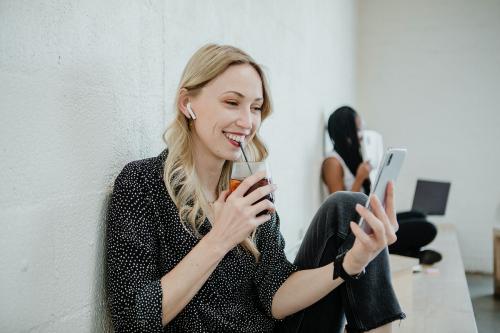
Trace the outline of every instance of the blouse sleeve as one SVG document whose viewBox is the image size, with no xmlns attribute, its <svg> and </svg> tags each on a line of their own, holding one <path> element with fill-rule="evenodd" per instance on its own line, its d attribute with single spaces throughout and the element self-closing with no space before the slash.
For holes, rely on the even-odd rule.
<svg viewBox="0 0 500 333">
<path fill-rule="evenodd" d="M 284 252 L 285 242 L 279 228 L 279 215 L 273 214 L 271 219 L 258 228 L 256 236 L 256 244 L 261 254 L 260 260 L 257 269 L 254 282 L 257 289 L 260 302 L 268 316 L 272 317 L 271 310 L 273 297 L 278 289 L 291 274 L 298 268 L 288 261 Z"/>
<path fill-rule="evenodd" d="M 157 264 L 157 244 L 153 221 L 153 214 L 144 179 L 140 174 L 140 170 L 132 164 L 128 164 L 116 179 L 108 211 L 106 235 L 106 281 L 108 297 L 113 325 L 116 333 L 125 332 L 162 332 L 162 290 L 160 284 L 160 276 Z"/>
</svg>

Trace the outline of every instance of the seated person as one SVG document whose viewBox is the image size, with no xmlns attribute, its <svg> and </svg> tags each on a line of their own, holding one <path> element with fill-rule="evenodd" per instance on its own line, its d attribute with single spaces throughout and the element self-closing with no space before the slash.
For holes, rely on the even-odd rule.
<svg viewBox="0 0 500 333">
<path fill-rule="evenodd" d="M 259 135 L 260 124 L 271 114 L 270 93 L 263 70 L 248 54 L 232 46 L 208 45 L 198 50 L 191 58 L 182 74 L 174 105 L 175 118 L 166 133 L 167 148 L 159 156 L 132 162 L 126 165 L 116 179 L 108 213 L 106 236 L 106 284 L 114 332 L 342 332 L 347 317 L 347 332 L 391 332 L 391 322 L 405 318 L 393 290 L 390 275 L 387 246 L 395 241 L 398 225 L 394 208 L 394 189 L 391 183 L 387 189 L 385 210 L 376 197 L 372 198 L 373 214 L 359 204 L 366 202 L 366 195 L 359 193 L 340 193 L 332 196 L 319 208 L 304 238 L 294 263 L 289 262 L 285 255 L 280 219 L 271 200 L 260 200 L 276 190 L 276 185 L 270 184 L 246 193 L 266 175 L 258 172 L 248 177 L 232 192 L 228 191 L 233 161 L 241 160 L 243 148 L 254 162 L 263 160 L 269 155 Z M 353 221 L 362 215 L 376 232 L 370 237 Z"/>
<path fill-rule="evenodd" d="M 364 161 L 361 152 L 362 137 L 361 118 L 352 107 L 344 106 L 334 111 L 329 117 L 327 126 L 329 135 L 333 145 L 333 151 L 327 153 L 322 165 L 322 178 L 330 194 L 339 191 L 348 191 L 370 193 L 371 183 L 369 176 L 371 169 L 369 161 Z M 431 250 L 422 250 L 422 248 L 432 242 L 437 233 L 437 229 L 431 222 L 427 221 L 424 214 L 417 212 L 405 212 L 397 215 L 400 227 L 397 233 L 398 239 L 395 243 L 389 246 L 390 253 L 418 258 L 422 264 L 432 264 L 442 259 L 438 252 Z"/>
</svg>

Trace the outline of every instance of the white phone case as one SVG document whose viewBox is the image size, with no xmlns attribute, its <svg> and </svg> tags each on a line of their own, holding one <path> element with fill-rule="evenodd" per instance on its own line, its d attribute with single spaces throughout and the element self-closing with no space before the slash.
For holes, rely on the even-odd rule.
<svg viewBox="0 0 500 333">
<path fill-rule="evenodd" d="M 406 156 L 407 150 L 403 148 L 388 148 L 384 155 L 374 184 L 372 184 L 372 188 L 370 196 L 375 195 L 378 197 L 384 208 L 385 206 L 385 195 L 387 186 L 390 181 L 396 181 Z M 367 233 L 371 233 L 372 231 L 371 227 L 361 217 L 359 224 L 362 229 Z M 368 199 L 365 205 L 370 211 L 369 199 Z"/>
</svg>

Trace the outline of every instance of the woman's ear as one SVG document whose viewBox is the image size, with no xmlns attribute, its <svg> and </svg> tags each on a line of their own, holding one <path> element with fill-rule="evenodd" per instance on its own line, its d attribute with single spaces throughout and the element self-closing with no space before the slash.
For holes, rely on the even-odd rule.
<svg viewBox="0 0 500 333">
<path fill-rule="evenodd" d="M 182 88 L 179 93 L 178 105 L 178 109 L 183 113 L 186 118 L 191 119 L 196 119 L 195 115 L 193 118 L 194 113 L 192 111 L 189 100 L 188 90 L 184 88 Z"/>
</svg>

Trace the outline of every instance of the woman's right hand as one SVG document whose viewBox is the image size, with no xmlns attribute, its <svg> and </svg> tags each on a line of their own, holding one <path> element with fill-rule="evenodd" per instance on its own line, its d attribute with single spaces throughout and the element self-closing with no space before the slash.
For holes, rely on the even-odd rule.
<svg viewBox="0 0 500 333">
<path fill-rule="evenodd" d="M 272 218 L 268 213 L 257 217 L 260 212 L 264 211 L 275 212 L 275 205 L 270 200 L 265 199 L 257 203 L 257 201 L 276 190 L 276 185 L 270 184 L 256 189 L 245 196 L 245 194 L 253 185 L 266 176 L 265 170 L 254 174 L 248 177 L 230 194 L 228 190 L 221 192 L 217 200 L 213 203 L 214 217 L 212 228 L 207 236 L 215 240 L 218 245 L 223 247 L 223 251 L 227 252 L 248 237 L 253 231 L 257 227 Z"/>
<path fill-rule="evenodd" d="M 368 178 L 370 173 L 372 169 L 371 165 L 370 165 L 369 161 L 364 161 L 366 162 L 362 162 L 358 167 L 356 173 L 356 178 L 362 181 L 363 181 Z"/>
<path fill-rule="evenodd" d="M 344 262 L 344 268 L 348 274 L 352 275 L 360 272 L 385 248 L 389 245 L 393 244 L 397 239 L 396 233 L 399 227 L 395 210 L 394 185 L 391 180 L 387 186 L 385 197 L 385 209 L 376 195 L 370 196 L 370 206 L 373 211 L 359 204 L 355 205 L 358 213 L 372 229 L 372 233 L 368 234 L 357 223 L 351 222 L 351 230 L 355 236 L 355 240 L 353 246 L 347 253 Z"/>
</svg>

